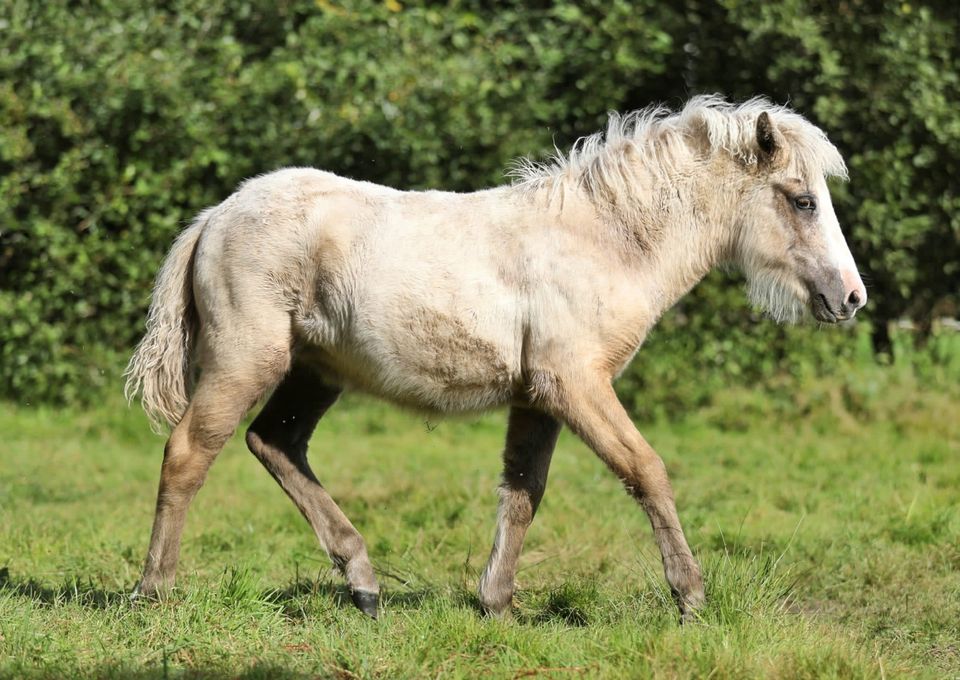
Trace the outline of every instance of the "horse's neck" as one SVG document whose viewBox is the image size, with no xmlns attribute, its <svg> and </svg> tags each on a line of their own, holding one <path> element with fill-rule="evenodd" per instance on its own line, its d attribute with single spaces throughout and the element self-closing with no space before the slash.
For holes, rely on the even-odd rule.
<svg viewBox="0 0 960 680">
<path fill-rule="evenodd" d="M 647 314 L 654 320 L 672 306 L 711 271 L 729 257 L 734 229 L 736 207 L 729 202 L 736 190 L 717 180 L 711 172 L 704 172 L 702 179 L 690 178 L 680 183 L 657 187 L 639 199 L 634 206 L 625 205 L 623 209 L 593 210 L 593 223 L 585 227 L 590 231 L 609 234 L 611 255 L 622 262 L 644 290 L 638 291 L 648 307 Z M 589 210 L 581 206 L 580 214 L 589 214 Z"/>
<path fill-rule="evenodd" d="M 701 193 L 684 202 L 684 209 L 664 220 L 663 236 L 658 245 L 656 256 L 651 259 L 649 265 L 663 295 L 662 300 L 663 308 L 657 311 L 662 313 L 671 307 L 710 272 L 728 258 L 733 228 L 733 219 L 729 211 L 719 210 L 715 200 Z"/>
</svg>

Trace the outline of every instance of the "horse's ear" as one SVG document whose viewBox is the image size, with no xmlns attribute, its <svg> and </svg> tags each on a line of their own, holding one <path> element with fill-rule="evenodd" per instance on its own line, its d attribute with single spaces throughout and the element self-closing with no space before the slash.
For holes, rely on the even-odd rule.
<svg viewBox="0 0 960 680">
<path fill-rule="evenodd" d="M 763 111 L 758 115 L 756 126 L 756 136 L 761 158 L 768 163 L 772 163 L 782 158 L 785 154 L 785 150 L 786 141 L 783 135 L 776 127 L 767 112 Z"/>
</svg>

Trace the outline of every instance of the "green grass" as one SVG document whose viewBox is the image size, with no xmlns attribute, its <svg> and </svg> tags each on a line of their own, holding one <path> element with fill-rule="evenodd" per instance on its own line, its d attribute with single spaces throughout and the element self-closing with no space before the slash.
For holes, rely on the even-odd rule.
<svg viewBox="0 0 960 680">
<path fill-rule="evenodd" d="M 504 677 L 806 678 L 960 677 L 960 398 L 911 384 L 893 382 L 855 398 L 813 385 L 803 418 L 754 414 L 747 394 L 729 395 L 693 419 L 641 428 L 667 461 L 690 543 L 704 565 L 709 602 L 699 624 L 681 627 L 664 583 L 646 519 L 594 456 L 566 432 L 561 438 L 543 505 L 526 543 L 514 621 L 485 620 L 478 612 L 474 590 L 492 540 L 504 414 L 435 423 L 357 398 L 341 403 L 322 421 L 311 447 L 314 468 L 366 538 L 385 593 L 381 620 L 369 621 L 354 609 L 303 519 L 236 436 L 222 454 L 191 510 L 184 539 L 178 589 L 165 602 L 131 607 L 125 597 L 138 576 L 149 532 L 163 441 L 150 433 L 142 414 L 111 402 L 85 412 L 0 405 L 0 668 L 3 677 Z"/>
</svg>

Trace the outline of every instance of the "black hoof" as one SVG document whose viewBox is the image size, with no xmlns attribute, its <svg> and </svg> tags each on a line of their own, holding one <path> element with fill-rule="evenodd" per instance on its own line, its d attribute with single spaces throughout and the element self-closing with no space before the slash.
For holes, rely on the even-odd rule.
<svg viewBox="0 0 960 680">
<path fill-rule="evenodd" d="M 376 620 L 378 617 L 378 610 L 379 594 L 366 591 L 355 590 L 351 592 L 351 598 L 356 607 L 369 617 Z"/>
</svg>

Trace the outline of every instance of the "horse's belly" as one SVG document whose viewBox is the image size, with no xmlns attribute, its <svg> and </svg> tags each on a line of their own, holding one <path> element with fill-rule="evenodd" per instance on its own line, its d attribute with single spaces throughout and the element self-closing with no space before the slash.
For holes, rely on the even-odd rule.
<svg viewBox="0 0 960 680">
<path fill-rule="evenodd" d="M 333 345 L 307 349 L 304 357 L 311 357 L 320 368 L 345 387 L 369 393 L 400 405 L 432 412 L 450 413 L 484 410 L 509 401 L 519 381 L 519 348 L 507 337 L 497 338 L 491 333 L 484 333 L 471 326 L 471 317 L 448 316 L 436 311 L 418 308 L 388 324 L 357 323 Z"/>
<path fill-rule="evenodd" d="M 441 355 L 428 356 L 425 351 L 403 355 L 370 355 L 354 351 L 325 351 L 307 350 L 303 357 L 313 363 L 330 379 L 343 387 L 373 395 L 402 406 L 435 413 L 448 413 L 482 411 L 507 402 L 511 399 L 515 385 L 515 378 L 502 360 L 483 354 L 472 357 L 461 357 L 460 361 Z"/>
</svg>

